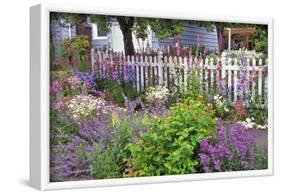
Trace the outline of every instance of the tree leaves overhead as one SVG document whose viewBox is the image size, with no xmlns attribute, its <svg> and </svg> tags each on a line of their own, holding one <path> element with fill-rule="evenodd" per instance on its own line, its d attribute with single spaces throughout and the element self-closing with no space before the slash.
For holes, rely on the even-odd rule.
<svg viewBox="0 0 281 194">
<path fill-rule="evenodd" d="M 164 19 L 149 19 L 149 24 L 155 33 L 158 40 L 162 40 L 166 39 L 170 37 L 174 37 L 183 32 L 185 31 L 181 25 L 181 21 L 180 20 Z"/>
<path fill-rule="evenodd" d="M 161 40 L 178 35 L 185 30 L 181 27 L 180 20 L 164 19 L 150 18 L 119 16 L 95 15 L 91 15 L 71 13 L 55 13 L 51 13 L 52 19 L 59 20 L 62 25 L 71 24 L 71 26 L 76 25 L 74 24 L 80 23 L 87 20 L 87 17 L 90 17 L 90 20 L 98 25 L 100 30 L 108 33 L 113 22 L 118 22 L 121 27 L 120 21 L 126 20 L 128 18 L 133 18 L 134 23 L 131 31 L 135 33 L 137 38 L 139 38 L 143 40 L 146 39 L 149 34 L 148 27 L 146 26 L 151 26 L 151 29 L 155 32 L 157 39 Z M 122 22 L 125 23 L 127 22 Z"/>
<path fill-rule="evenodd" d="M 65 26 L 71 24 L 69 25 L 73 26 L 84 21 L 86 21 L 87 17 L 87 15 L 85 14 L 68 13 L 63 13 L 53 12 L 51 14 L 51 20 L 55 20 L 59 21 L 62 26 Z"/>
<path fill-rule="evenodd" d="M 113 20 L 115 20 L 115 17 L 114 16 L 98 15 L 92 15 L 91 14 L 90 19 L 93 23 L 96 23 L 100 30 L 104 32 L 109 32 L 110 30 L 111 25 Z"/>
<path fill-rule="evenodd" d="M 123 33 L 122 28 L 130 31 L 134 33 L 137 38 L 144 40 L 148 37 L 149 33 L 148 27 L 149 25 L 154 33 L 155 31 L 156 39 L 161 40 L 174 37 L 178 35 L 184 31 L 184 30 L 181 24 L 181 20 L 168 19 L 152 18 L 132 17 L 128 16 L 119 16 L 97 15 L 82 14 L 72 13 L 62 13 L 52 12 L 51 16 L 51 20 L 56 20 L 60 21 L 61 25 L 65 26 L 70 24 L 72 26 L 79 23 L 86 22 L 88 17 L 93 22 L 97 24 L 100 30 L 105 32 L 109 32 L 113 22 L 118 22 Z M 188 21 L 189 24 L 191 24 L 206 28 L 208 32 L 211 31 L 217 30 L 218 34 L 223 32 L 225 27 L 233 28 L 237 28 L 239 27 L 244 28 L 249 27 L 256 28 L 257 32 L 255 42 L 257 46 L 257 50 L 261 51 L 265 49 L 267 45 L 267 36 L 268 32 L 267 25 L 250 24 L 242 23 L 219 22 L 205 21 Z"/>
</svg>

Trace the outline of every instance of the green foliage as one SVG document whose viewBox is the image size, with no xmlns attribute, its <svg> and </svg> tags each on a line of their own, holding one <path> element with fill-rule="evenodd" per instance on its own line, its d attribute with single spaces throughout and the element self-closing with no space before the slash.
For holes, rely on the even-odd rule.
<svg viewBox="0 0 281 194">
<path fill-rule="evenodd" d="M 116 178 L 121 177 L 120 168 L 117 163 L 113 151 L 109 148 L 107 148 L 102 150 L 97 146 L 99 145 L 95 145 L 94 154 L 93 160 L 92 161 L 90 165 L 91 175 L 98 179 L 111 178 Z"/>
<path fill-rule="evenodd" d="M 83 35 L 81 35 L 71 39 L 65 39 L 62 43 L 61 48 L 62 46 L 62 56 L 67 59 L 69 60 L 70 66 L 77 65 L 78 65 L 78 70 L 81 71 L 86 71 L 90 70 L 90 66 L 88 65 L 87 64 L 86 58 L 90 51 L 90 44 L 87 36 Z"/>
<path fill-rule="evenodd" d="M 125 169 L 126 160 L 129 156 L 129 152 L 124 148 L 128 143 L 132 142 L 132 138 L 137 134 L 134 133 L 138 130 L 131 128 L 139 124 L 138 117 L 135 116 L 131 117 L 126 117 L 123 121 L 123 118 L 121 122 L 116 115 L 112 114 L 112 123 L 116 130 L 114 133 L 113 138 L 111 142 L 105 145 L 105 149 L 101 149 L 96 145 L 94 146 L 95 150 L 94 155 L 91 157 L 93 158 L 90 165 L 91 173 L 95 178 L 103 179 L 104 178 L 119 178 L 123 176 L 122 174 Z"/>
<path fill-rule="evenodd" d="M 263 30 L 265 29 L 258 28 L 256 33 L 255 44 L 255 50 L 258 52 L 262 52 L 266 51 L 268 42 L 268 38 L 267 37 L 268 35 L 267 30 Z"/>
<path fill-rule="evenodd" d="M 258 96 L 254 99 L 251 99 L 251 98 L 247 101 L 249 102 L 248 107 L 247 109 L 250 116 L 248 117 L 253 117 L 255 121 L 256 124 L 263 125 L 267 124 L 268 116 L 268 109 L 262 107 L 265 101 L 263 97 L 262 96 Z"/>
<path fill-rule="evenodd" d="M 56 20 L 60 21 L 61 25 L 64 26 L 69 25 L 74 26 L 76 24 L 86 20 L 87 15 L 83 14 L 69 13 L 65 13 L 53 12 L 49 15 L 51 16 L 51 20 Z"/>
<path fill-rule="evenodd" d="M 110 31 L 110 27 L 112 23 L 112 20 L 115 16 L 98 15 L 91 15 L 90 18 L 92 22 L 96 24 L 101 31 L 108 32 Z"/>
<path fill-rule="evenodd" d="M 50 131 L 52 136 L 51 139 L 51 144 L 52 146 L 57 145 L 65 144 L 69 142 L 70 136 L 78 132 L 79 131 L 79 127 L 69 119 L 60 115 L 54 111 L 51 111 L 50 114 Z"/>
<path fill-rule="evenodd" d="M 127 117 L 117 124 L 116 125 L 117 130 L 116 131 L 114 135 L 114 137 L 111 144 L 112 150 L 114 154 L 117 163 L 120 168 L 120 172 L 124 172 L 126 163 L 126 159 L 128 158 L 130 153 L 125 148 L 128 143 L 132 142 L 133 138 L 137 135 L 138 131 L 137 127 L 138 127 L 140 123 L 139 118 L 135 115 L 136 116 Z"/>
<path fill-rule="evenodd" d="M 187 87 L 182 89 L 180 92 L 180 96 L 182 99 L 191 98 L 195 99 L 199 97 L 206 97 L 206 95 L 202 87 L 202 82 L 199 77 L 199 73 L 201 73 L 197 70 L 192 70 L 188 73 L 187 77 L 188 75 L 187 83 Z"/>
<path fill-rule="evenodd" d="M 135 33 L 137 38 L 146 39 L 149 33 L 148 28 L 149 25 L 156 34 L 156 36 L 159 40 L 163 40 L 166 39 L 170 37 L 174 37 L 184 31 L 184 30 L 181 25 L 181 21 L 179 20 L 166 19 L 144 18 L 138 17 L 134 17 L 134 23 L 133 28 L 130 30 Z M 97 24 L 102 31 L 104 31 L 108 32 L 112 23 L 116 18 L 116 16 L 93 15 L 92 15 L 91 20 Z M 122 28 L 123 23 L 119 23 Z"/>
<path fill-rule="evenodd" d="M 252 170 L 256 170 L 267 169 L 268 167 L 268 158 L 266 153 L 264 153 L 256 148 L 255 149 L 255 161 L 251 167 Z"/>
<path fill-rule="evenodd" d="M 63 50 L 63 56 L 68 57 L 68 56 L 72 56 L 76 54 L 83 55 L 85 55 L 88 50 L 89 50 L 90 46 L 90 44 L 87 36 L 83 35 L 81 35 L 71 39 L 65 39 L 62 44 Z"/>
<path fill-rule="evenodd" d="M 104 91 L 106 96 L 107 100 L 112 101 L 118 104 L 119 105 L 124 105 L 124 99 L 122 94 L 123 94 L 131 100 L 137 98 L 138 96 L 137 90 L 136 89 L 131 82 L 126 82 L 122 80 L 116 81 L 108 79 L 95 79 L 96 85 L 97 90 Z"/>
<path fill-rule="evenodd" d="M 222 96 L 218 94 L 216 95 L 214 95 L 213 100 L 212 102 L 213 106 L 216 116 L 221 118 L 223 119 L 230 120 L 234 119 L 234 114 L 235 114 L 232 108 L 229 103 L 228 99 L 223 96 Z"/>
<path fill-rule="evenodd" d="M 189 98 L 183 102 L 179 103 L 175 106 L 171 108 L 170 116 L 166 118 L 160 118 L 156 117 L 152 120 L 150 120 L 145 124 L 148 128 L 146 132 L 142 133 L 138 142 L 134 144 L 131 143 L 126 146 L 132 155 L 127 165 L 134 170 L 127 176 L 143 176 L 166 175 L 191 173 L 195 172 L 198 164 L 197 157 L 199 143 L 202 138 L 212 135 L 215 131 L 215 127 L 216 125 L 214 113 L 211 106 L 206 106 L 202 101 Z"/>
<path fill-rule="evenodd" d="M 162 40 L 166 39 L 170 37 L 174 37 L 179 34 L 183 32 L 184 30 L 181 25 L 181 21 L 180 20 L 162 19 L 153 19 L 149 18 L 149 25 L 150 25 L 152 30 L 156 33 L 156 36 L 158 40 Z"/>
</svg>

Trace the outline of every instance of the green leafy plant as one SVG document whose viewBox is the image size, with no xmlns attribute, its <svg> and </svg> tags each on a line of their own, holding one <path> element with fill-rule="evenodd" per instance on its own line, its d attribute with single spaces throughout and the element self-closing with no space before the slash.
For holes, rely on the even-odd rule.
<svg viewBox="0 0 281 194">
<path fill-rule="evenodd" d="M 51 145 L 65 144 L 68 143 L 71 136 L 72 135 L 79 131 L 79 129 L 78 125 L 74 123 L 69 119 L 66 118 L 54 111 L 51 111 L 50 116 L 50 123 L 51 141 Z"/>
<path fill-rule="evenodd" d="M 256 170 L 267 169 L 268 167 L 268 159 L 267 154 L 263 152 L 256 147 L 255 148 L 255 161 L 252 166 L 251 168 L 252 170 Z"/>
<path fill-rule="evenodd" d="M 124 99 L 122 94 L 123 94 L 129 98 L 130 100 L 134 99 L 138 97 L 138 94 L 136 88 L 132 86 L 134 85 L 132 83 L 128 82 L 127 83 L 122 80 L 114 81 L 116 80 L 104 79 L 95 79 L 97 90 L 104 91 L 106 98 L 106 99 L 114 102 L 122 106 L 124 105 Z"/>
<path fill-rule="evenodd" d="M 266 30 L 262 28 L 257 28 L 257 30 L 255 40 L 255 50 L 258 52 L 262 52 L 266 51 L 267 48 L 268 38 L 267 39 L 268 34 L 267 30 Z"/>
<path fill-rule="evenodd" d="M 126 167 L 126 160 L 129 156 L 129 151 L 125 149 L 126 145 L 132 141 L 133 137 L 135 137 L 138 132 L 138 127 L 140 126 L 140 122 L 137 115 L 133 115 L 123 118 L 122 121 L 118 119 L 120 119 L 114 111 L 112 114 L 112 126 L 110 127 L 116 128 L 112 138 L 111 142 L 107 143 L 104 148 L 100 148 L 98 145 L 94 145 L 95 151 L 93 154 L 92 159 L 90 165 L 91 173 L 94 177 L 99 178 L 113 178 L 122 177 Z"/>
<path fill-rule="evenodd" d="M 164 118 L 155 117 L 153 120 L 148 120 L 146 124 L 147 128 L 146 132 L 142 133 L 140 139 L 134 144 L 130 143 L 125 147 L 130 151 L 131 155 L 128 161 L 128 167 L 130 170 L 127 176 L 143 176 L 166 175 L 191 173 L 195 172 L 198 164 L 197 157 L 199 143 L 202 138 L 212 135 L 215 131 L 216 123 L 214 113 L 211 106 L 207 106 L 200 100 L 194 100 L 190 98 L 178 104 L 170 109 L 170 117 Z"/>
<path fill-rule="evenodd" d="M 120 167 L 117 162 L 114 153 L 110 148 L 102 149 L 99 148 L 98 145 L 93 146 L 95 147 L 94 151 L 95 151 L 93 159 L 91 162 L 90 167 L 91 175 L 98 179 L 111 178 L 117 178 L 122 176 L 122 174 L 120 172 Z"/>
<path fill-rule="evenodd" d="M 202 82 L 199 77 L 199 73 L 201 73 L 197 70 L 192 70 L 188 73 L 187 86 L 183 88 L 182 88 L 180 92 L 180 96 L 182 99 L 191 98 L 195 99 L 201 96 L 205 98 L 206 96 L 205 92 L 204 91 L 202 86 Z"/>
<path fill-rule="evenodd" d="M 268 116 L 268 111 L 266 107 L 263 107 L 263 105 L 265 102 L 263 97 L 259 96 L 258 96 L 254 99 L 256 100 L 250 99 L 248 101 L 248 110 L 249 116 L 254 118 L 256 124 L 261 125 L 265 125 L 267 124 Z"/>
<path fill-rule="evenodd" d="M 78 68 L 79 71 L 85 71 L 83 72 L 90 70 L 89 61 L 89 55 L 88 57 L 90 50 L 90 44 L 87 36 L 83 35 L 70 39 L 65 39 L 62 43 L 62 55 L 63 57 L 68 59 L 69 66 L 73 67 L 74 68 Z"/>
</svg>

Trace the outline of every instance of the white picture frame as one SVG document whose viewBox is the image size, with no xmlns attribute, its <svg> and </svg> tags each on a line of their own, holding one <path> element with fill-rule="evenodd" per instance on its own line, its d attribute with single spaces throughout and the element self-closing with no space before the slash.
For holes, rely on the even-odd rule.
<svg viewBox="0 0 281 194">
<path fill-rule="evenodd" d="M 154 12 L 146 10 L 114 8 L 116 9 L 107 10 L 101 7 L 94 7 L 48 4 L 40 4 L 30 8 L 30 48 L 31 52 L 30 61 L 30 87 L 31 91 L 30 96 L 31 124 L 30 131 L 30 185 L 39 190 L 69 189 L 74 188 L 97 187 L 139 184 L 160 183 L 182 181 L 188 181 L 212 179 L 237 178 L 242 177 L 267 176 L 273 175 L 274 170 L 273 166 L 273 86 L 273 18 L 255 18 L 232 16 L 234 17 L 224 16 L 207 15 L 201 14 L 191 15 L 186 12 L 182 13 L 176 12 L 163 12 L 156 10 Z M 268 110 L 268 169 L 264 170 L 231 172 L 209 173 L 165 176 L 155 177 L 123 178 L 119 179 L 90 180 L 59 182 L 50 182 L 49 174 L 50 170 L 49 145 L 49 87 L 49 12 L 60 12 L 87 13 L 121 15 L 124 16 L 128 15 L 178 19 L 197 20 L 218 21 L 263 24 L 268 25 Z"/>
</svg>

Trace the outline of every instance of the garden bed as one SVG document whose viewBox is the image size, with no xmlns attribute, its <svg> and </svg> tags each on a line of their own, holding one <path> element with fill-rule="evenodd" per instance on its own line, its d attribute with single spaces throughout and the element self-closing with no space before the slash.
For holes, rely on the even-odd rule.
<svg viewBox="0 0 281 194">
<path fill-rule="evenodd" d="M 267 169 L 267 109 L 256 108 L 258 100 L 246 99 L 244 93 L 233 103 L 224 94 L 223 88 L 214 88 L 212 93 L 208 93 L 201 87 L 200 74 L 197 70 L 191 70 L 188 75 L 187 85 L 183 88 L 174 84 L 169 84 L 169 87 L 158 85 L 148 87 L 142 92 L 137 91 L 134 84 L 136 80 L 134 69 L 129 67 L 121 74 L 115 71 L 105 75 L 91 73 L 75 72 L 71 70 L 53 71 L 51 75 L 51 137 L 51 169 L 50 176 L 52 181 L 67 181 L 97 179 L 165 175 L 233 171 Z M 244 81 L 238 89 L 245 90 Z"/>
</svg>

